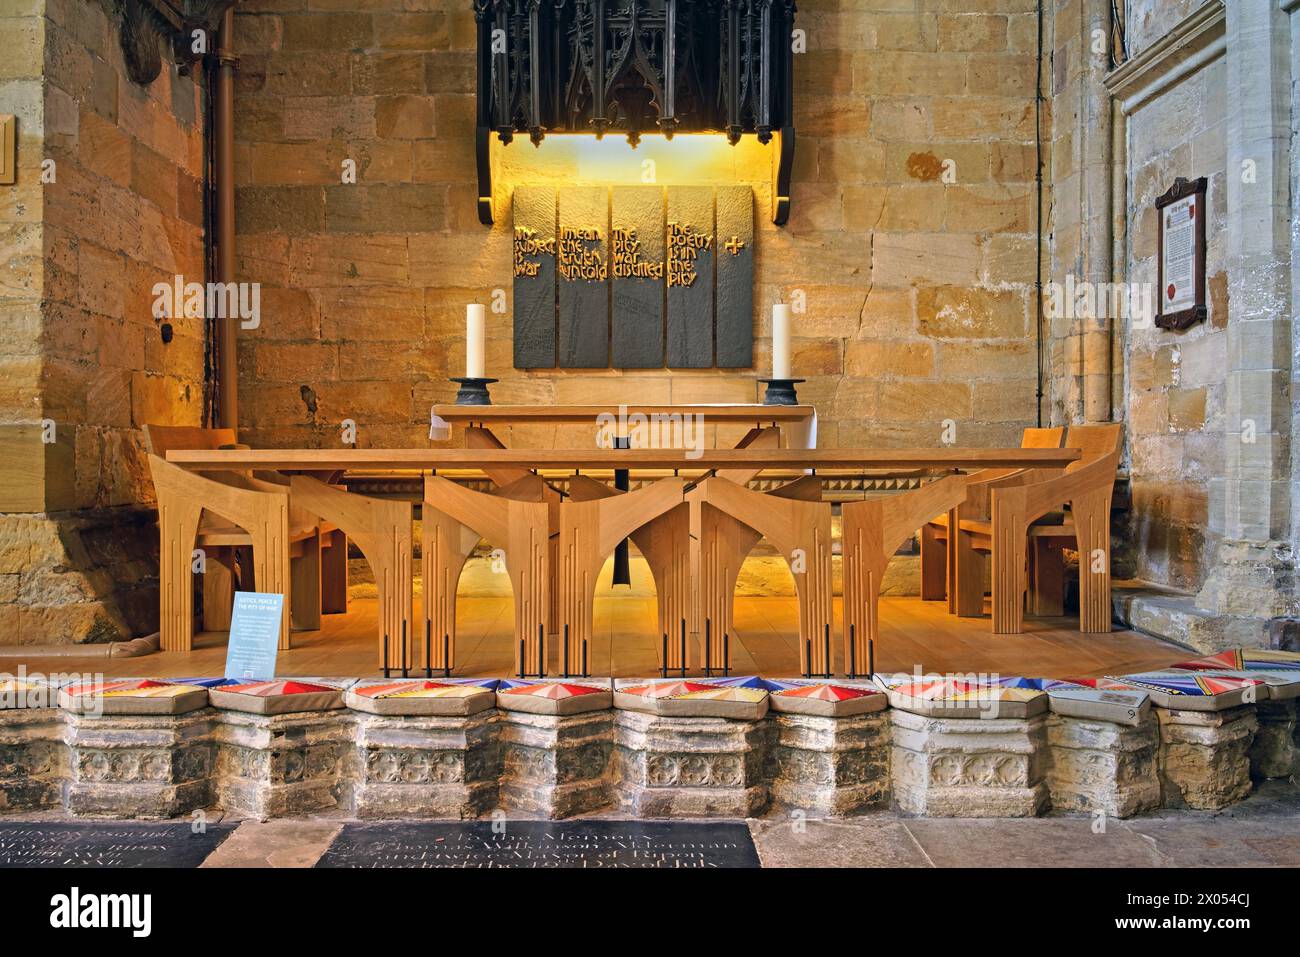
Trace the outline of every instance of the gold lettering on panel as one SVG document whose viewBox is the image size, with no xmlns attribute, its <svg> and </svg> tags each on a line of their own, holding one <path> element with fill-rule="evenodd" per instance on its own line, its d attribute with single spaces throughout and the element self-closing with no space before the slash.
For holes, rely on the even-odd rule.
<svg viewBox="0 0 1300 957">
<path fill-rule="evenodd" d="M 612 232 L 612 253 L 611 258 L 614 278 L 634 278 L 663 279 L 665 263 L 639 259 L 641 242 L 637 237 L 635 229 L 615 228 Z"/>
<path fill-rule="evenodd" d="M 683 226 L 675 222 L 669 222 L 667 236 L 668 245 L 667 254 L 667 283 L 669 287 L 686 287 L 692 285 L 697 277 L 695 263 L 701 250 L 707 250 L 712 247 L 713 235 L 697 231 L 691 226 Z"/>
<path fill-rule="evenodd" d="M 582 228 L 561 227 L 558 250 L 558 272 L 566 280 L 604 281 L 607 276 L 607 266 L 599 250 L 592 248 L 587 244 L 601 240 L 600 230 L 594 227 Z"/>
<path fill-rule="evenodd" d="M 535 231 L 522 227 L 515 227 L 513 242 L 514 277 L 533 277 L 539 274 L 540 263 L 532 257 L 543 255 L 555 256 L 555 239 L 539 240 Z"/>
</svg>

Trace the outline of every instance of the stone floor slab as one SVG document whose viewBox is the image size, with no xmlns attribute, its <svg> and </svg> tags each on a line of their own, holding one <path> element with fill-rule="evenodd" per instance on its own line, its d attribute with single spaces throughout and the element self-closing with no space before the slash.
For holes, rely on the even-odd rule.
<svg viewBox="0 0 1300 957">
<path fill-rule="evenodd" d="M 235 832 L 204 862 L 203 867 L 233 867 L 278 868 L 312 867 L 327 850 L 342 830 L 342 822 L 323 820 L 279 820 L 264 822 L 249 820 L 241 823 Z"/>
<path fill-rule="evenodd" d="M 751 829 L 763 867 L 930 867 L 931 862 L 900 820 L 885 817 L 847 821 L 837 820 L 805 820 L 800 829 L 790 817 L 773 817 L 750 822 Z"/>
<path fill-rule="evenodd" d="M 1149 842 L 1127 830 L 1124 823 L 1113 819 L 1108 821 L 1104 833 L 1094 833 L 1094 822 L 1091 816 L 1073 816 L 1036 820 L 978 820 L 908 819 L 904 826 L 938 867 L 1146 867 L 1158 865 L 1160 861 Z"/>
</svg>

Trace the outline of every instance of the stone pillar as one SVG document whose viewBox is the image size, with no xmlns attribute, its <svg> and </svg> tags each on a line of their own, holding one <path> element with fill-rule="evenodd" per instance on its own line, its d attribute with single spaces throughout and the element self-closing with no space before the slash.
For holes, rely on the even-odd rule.
<svg viewBox="0 0 1300 957">
<path fill-rule="evenodd" d="M 740 720 L 710 717 L 668 717 L 627 710 L 616 711 L 613 777 L 620 807 L 638 817 L 692 816 L 748 817 L 759 813 L 768 803 L 765 769 L 770 725 L 764 720 Z"/>
<path fill-rule="evenodd" d="M 70 814 L 122 818 L 170 818 L 210 805 L 212 796 L 213 745 L 210 739 L 213 713 L 206 709 L 179 715 L 115 715 L 89 716 L 66 711 L 63 718 L 70 763 L 65 807 Z"/>
<path fill-rule="evenodd" d="M 34 810 L 60 806 L 62 794 L 62 782 L 67 773 L 67 749 L 63 741 L 62 712 L 56 708 L 19 708 L 0 710 L 0 813 Z"/>
<path fill-rule="evenodd" d="M 1224 416 L 1225 475 L 1210 486 L 1221 540 L 1218 559 L 1198 597 L 1198 604 L 1222 617 L 1220 647 L 1263 643 L 1266 633 L 1262 619 L 1297 614 L 1290 503 L 1291 415 L 1289 389 L 1292 370 L 1291 291 L 1290 125 L 1291 43 L 1288 18 L 1276 0 L 1233 0 L 1227 4 L 1227 170 L 1228 362 Z"/>
<path fill-rule="evenodd" d="M 1246 705 L 1218 712 L 1185 711 L 1154 708 L 1160 724 L 1160 767 L 1162 802 L 1165 807 L 1217 810 L 1244 799 L 1251 791 L 1249 754 L 1257 726 L 1255 705 Z"/>
<path fill-rule="evenodd" d="M 1258 729 L 1249 752 L 1251 778 L 1257 780 L 1283 778 L 1290 778 L 1300 770 L 1300 751 L 1296 746 L 1297 723 L 1297 702 L 1293 699 L 1280 701 L 1268 700 L 1257 703 L 1256 710 Z"/>
<path fill-rule="evenodd" d="M 1137 726 L 1051 714 L 1048 719 L 1047 734 L 1049 753 L 1047 781 L 1052 806 L 1055 810 L 1094 812 L 1122 818 L 1160 806 L 1160 780 L 1158 772 L 1159 726 L 1156 717 L 1150 714 Z"/>
<path fill-rule="evenodd" d="M 500 804 L 507 811 L 548 818 L 563 818 L 600 809 L 611 803 L 608 769 L 612 732 L 612 710 L 584 712 L 572 715 L 548 715 L 501 710 L 498 717 L 498 740 L 501 751 Z"/>
<path fill-rule="evenodd" d="M 325 810 L 346 805 L 350 796 L 349 780 L 355 780 L 354 716 L 348 711 L 310 712 L 264 715 L 233 711 L 218 711 L 215 720 L 217 802 L 224 809 L 264 820 Z"/>
<path fill-rule="evenodd" d="M 1046 714 L 1026 719 L 930 718 L 891 708 L 892 731 L 891 777 L 896 806 L 905 813 L 937 817 L 1028 817 L 1040 814 L 1047 807 L 1046 764 Z"/>
<path fill-rule="evenodd" d="M 356 726 L 358 756 L 353 805 L 358 818 L 475 818 L 495 807 L 499 767 L 495 734 L 495 712 L 491 709 L 468 716 L 442 717 L 389 717 L 357 713 Z"/>
<path fill-rule="evenodd" d="M 891 728 L 889 712 L 882 712 L 846 717 L 824 717 L 794 714 L 770 714 L 769 721 L 776 727 L 773 754 L 772 798 L 781 805 L 822 815 L 845 816 L 888 805 L 891 793 L 889 767 Z"/>
</svg>

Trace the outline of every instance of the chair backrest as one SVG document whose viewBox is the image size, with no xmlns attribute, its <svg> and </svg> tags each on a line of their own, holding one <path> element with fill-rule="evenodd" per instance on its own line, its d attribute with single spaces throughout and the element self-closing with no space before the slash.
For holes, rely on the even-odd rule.
<svg viewBox="0 0 1300 957">
<path fill-rule="evenodd" d="M 235 431 L 229 428 L 215 428 L 209 429 L 192 426 L 174 426 L 146 424 L 144 430 L 147 451 L 162 458 L 171 450 L 215 450 L 225 446 L 234 446 L 237 441 Z"/>
<path fill-rule="evenodd" d="M 1118 456 L 1122 436 L 1121 425 L 1117 423 L 1107 424 L 1070 426 L 1066 437 L 1065 448 L 1080 449 L 1081 457 L 1067 467 L 1066 472 L 1071 472 L 1111 455 Z"/>
<path fill-rule="evenodd" d="M 1056 449 L 1061 448 L 1066 432 L 1065 427 L 1037 428 L 1032 427 L 1023 429 L 1021 448 L 1039 448 Z"/>
</svg>

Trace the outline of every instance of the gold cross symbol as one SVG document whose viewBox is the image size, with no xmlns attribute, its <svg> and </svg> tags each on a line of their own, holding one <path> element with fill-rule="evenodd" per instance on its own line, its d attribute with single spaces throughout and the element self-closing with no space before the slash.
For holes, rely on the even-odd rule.
<svg viewBox="0 0 1300 957">
<path fill-rule="evenodd" d="M 734 256 L 739 255 L 740 250 L 746 246 L 744 242 L 740 240 L 738 236 L 734 235 L 725 243 L 725 248 Z"/>
</svg>

